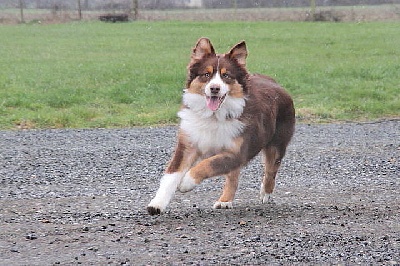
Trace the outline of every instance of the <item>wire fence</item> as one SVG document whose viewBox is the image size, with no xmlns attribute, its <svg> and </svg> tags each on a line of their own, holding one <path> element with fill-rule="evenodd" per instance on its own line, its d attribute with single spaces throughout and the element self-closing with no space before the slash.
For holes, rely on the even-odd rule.
<svg viewBox="0 0 400 266">
<path fill-rule="evenodd" d="M 59 23 L 77 20 L 99 20 L 114 22 L 123 21 L 146 20 L 150 21 L 163 20 L 194 21 L 218 21 L 225 20 L 250 21 L 375 21 L 400 20 L 400 0 L 168 0 L 56 0 L 0 0 L 0 23 Z"/>
</svg>

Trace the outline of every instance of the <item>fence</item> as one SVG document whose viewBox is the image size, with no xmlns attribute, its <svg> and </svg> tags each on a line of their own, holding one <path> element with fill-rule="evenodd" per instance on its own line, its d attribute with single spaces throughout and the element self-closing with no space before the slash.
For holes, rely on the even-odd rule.
<svg viewBox="0 0 400 266">
<path fill-rule="evenodd" d="M 132 20 L 194 20 L 198 21 L 205 20 L 211 21 L 224 20 L 305 21 L 309 20 L 324 21 L 347 21 L 400 20 L 400 0 L 168 0 L 63 0 L 0 0 L 0 23 L 17 23 L 21 22 L 32 23 L 57 23 L 75 20 L 92 20 L 97 19 L 101 16 L 110 16 L 114 22 L 122 18 L 121 21 Z"/>
</svg>

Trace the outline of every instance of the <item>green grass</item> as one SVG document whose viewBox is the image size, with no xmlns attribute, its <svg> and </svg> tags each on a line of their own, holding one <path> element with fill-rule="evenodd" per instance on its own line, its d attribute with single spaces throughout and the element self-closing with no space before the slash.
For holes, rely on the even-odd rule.
<svg viewBox="0 0 400 266">
<path fill-rule="evenodd" d="M 186 69 L 191 49 L 200 36 L 210 37 L 218 52 L 224 52 L 242 39 L 246 40 L 250 54 L 247 63 L 249 71 L 269 74 L 282 84 L 293 95 L 299 119 L 308 121 L 367 120 L 400 116 L 400 28 L 397 23 L 301 23 L 241 22 L 138 22 L 122 24 L 110 24 L 98 22 L 49 25 L 14 25 L 0 26 L 0 129 L 10 129 L 18 127 L 41 128 L 63 128 L 124 127 L 176 123 L 176 113 L 180 106 L 181 92 L 185 82 Z"/>
</svg>

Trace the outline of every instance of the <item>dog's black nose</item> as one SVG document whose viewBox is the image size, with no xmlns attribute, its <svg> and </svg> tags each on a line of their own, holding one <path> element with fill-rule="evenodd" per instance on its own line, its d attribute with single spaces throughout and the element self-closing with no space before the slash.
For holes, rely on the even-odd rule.
<svg viewBox="0 0 400 266">
<path fill-rule="evenodd" d="M 220 90 L 220 87 L 217 85 L 212 85 L 210 88 L 210 90 L 212 94 L 218 94 Z"/>
</svg>

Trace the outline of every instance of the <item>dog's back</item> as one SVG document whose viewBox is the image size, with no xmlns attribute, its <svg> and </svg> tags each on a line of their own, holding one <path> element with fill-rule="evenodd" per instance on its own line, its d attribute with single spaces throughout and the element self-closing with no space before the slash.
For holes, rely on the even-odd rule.
<svg viewBox="0 0 400 266">
<path fill-rule="evenodd" d="M 226 181 L 223 192 L 218 201 L 214 204 L 214 208 L 232 208 L 232 203 L 238 184 L 239 170 L 261 151 L 264 155 L 265 175 L 261 184 L 260 195 L 263 202 L 267 201 L 274 188 L 276 175 L 289 142 L 294 132 L 295 114 L 293 103 L 291 98 L 272 78 L 257 74 L 249 74 L 246 69 L 247 48 L 244 42 L 239 43 L 226 54 L 216 54 L 211 42 L 205 38 L 201 38 L 194 48 L 188 68 L 187 86 L 183 98 L 183 105 L 181 110 L 178 114 L 181 120 L 177 146 L 173 157 L 160 184 L 160 188 L 148 207 L 149 214 L 159 214 L 165 209 L 177 189 L 184 193 L 191 190 L 205 179 L 216 176 L 225 175 Z"/>
</svg>

